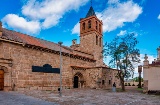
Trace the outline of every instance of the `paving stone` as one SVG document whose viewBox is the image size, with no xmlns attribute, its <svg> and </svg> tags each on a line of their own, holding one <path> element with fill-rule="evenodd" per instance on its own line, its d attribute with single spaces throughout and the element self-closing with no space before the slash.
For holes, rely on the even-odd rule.
<svg viewBox="0 0 160 105">
<path fill-rule="evenodd" d="M 40 99 L 29 96 L 26 96 L 26 95 L 15 92 L 8 92 L 0 91 L 0 105 L 59 105 L 53 102 L 50 102 Z"/>
</svg>

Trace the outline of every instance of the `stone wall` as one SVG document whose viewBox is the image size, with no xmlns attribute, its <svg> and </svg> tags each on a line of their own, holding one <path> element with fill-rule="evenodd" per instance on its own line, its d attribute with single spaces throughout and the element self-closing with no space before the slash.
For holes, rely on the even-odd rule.
<svg viewBox="0 0 160 105">
<path fill-rule="evenodd" d="M 148 92 L 148 80 L 144 80 L 143 83 L 144 83 L 143 92 Z"/>
<path fill-rule="evenodd" d="M 81 51 L 75 50 L 74 49 L 73 53 L 79 55 L 93 59 L 94 59 L 93 55 L 91 54 L 86 53 Z"/>
<path fill-rule="evenodd" d="M 103 45 L 99 46 L 99 43 L 97 46 L 96 41 L 96 33 L 92 33 L 94 32 L 90 33 L 87 35 L 81 37 L 81 42 L 80 40 L 81 44 L 80 42 L 80 47 L 79 47 L 81 51 L 86 52 L 92 54 L 94 58 L 96 61 L 96 66 L 102 66 L 103 64 L 103 60 L 102 51 Z"/>
<path fill-rule="evenodd" d="M 24 47 L 20 45 L 4 42 L 0 44 L 1 50 L 1 57 L 7 59 L 13 59 L 13 65 L 10 72 L 12 72 L 11 78 L 13 86 L 13 87 L 15 90 L 22 89 L 29 89 L 52 90 L 57 90 L 58 86 L 59 88 L 60 75 L 58 74 L 42 73 L 32 72 L 32 66 L 42 66 L 45 64 L 49 64 L 54 68 L 59 68 L 60 66 L 59 58 L 59 54 L 50 53 L 38 50 L 25 47 Z M 63 81 L 62 79 L 63 88 L 72 88 L 73 86 L 73 76 L 74 74 L 72 68 L 69 66 L 73 65 L 77 66 L 82 65 L 88 67 L 92 67 L 96 64 L 93 62 L 91 62 L 80 59 L 74 58 L 67 56 L 62 56 L 63 61 L 62 72 L 63 72 L 62 75 Z M 7 84 L 4 85 L 7 86 L 9 86 Z M 0 65 L 3 65 L 1 62 Z M 5 79 L 6 81 L 9 79 Z M 7 78 L 10 76 L 6 77 Z M 10 85 L 11 87 L 11 82 Z"/>
<path fill-rule="evenodd" d="M 118 71 L 113 69 L 107 68 L 103 68 L 103 76 L 102 74 L 103 78 L 102 76 L 102 82 L 104 80 L 104 84 L 102 83 L 102 87 L 106 89 L 108 89 L 112 88 L 113 83 L 115 82 L 116 83 L 116 87 L 119 88 L 121 86 L 120 81 L 120 80 L 117 76 Z"/>
<path fill-rule="evenodd" d="M 100 88 L 99 84 L 100 86 L 99 81 L 102 77 L 102 68 L 92 68 L 87 70 L 86 71 L 86 79 L 87 83 L 86 81 L 86 86 L 92 88 Z"/>
</svg>

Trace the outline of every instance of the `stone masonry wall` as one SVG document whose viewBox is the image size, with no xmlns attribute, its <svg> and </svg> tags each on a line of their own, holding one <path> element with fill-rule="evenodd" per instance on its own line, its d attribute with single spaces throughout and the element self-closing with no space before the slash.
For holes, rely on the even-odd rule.
<svg viewBox="0 0 160 105">
<path fill-rule="evenodd" d="M 87 69 L 86 72 L 86 86 L 92 88 L 100 88 L 99 83 L 99 81 L 102 77 L 102 68 L 90 68 L 92 69 Z"/>
<path fill-rule="evenodd" d="M 96 66 L 102 66 L 103 64 L 102 47 L 103 49 L 102 40 L 101 38 L 101 46 L 99 45 L 100 41 L 98 40 L 98 44 L 96 44 L 96 33 L 93 33 L 93 32 L 89 34 L 84 36 L 81 36 L 80 50 L 91 54 L 93 55 L 95 60 L 96 60 Z M 99 39 L 99 35 L 98 38 Z"/>
<path fill-rule="evenodd" d="M 120 87 L 121 86 L 120 83 L 120 79 L 117 78 L 117 75 L 118 71 L 116 70 L 111 69 L 107 68 L 103 68 L 103 71 L 102 80 L 104 80 L 104 85 L 102 85 L 102 88 L 108 89 L 112 88 L 112 86 L 114 82 L 116 83 L 116 87 Z"/>
<path fill-rule="evenodd" d="M 25 47 L 23 47 L 20 45 L 3 42 L 3 44 L 0 44 L 1 49 L 1 53 L 0 55 L 4 58 L 9 58 L 13 59 L 13 65 L 10 72 L 12 72 L 11 80 L 12 80 L 13 87 L 15 90 L 22 89 L 29 89 L 52 90 L 57 90 L 57 89 L 59 86 L 59 81 L 60 75 L 58 74 L 42 73 L 32 72 L 32 66 L 42 66 L 45 64 L 49 64 L 54 68 L 59 68 L 60 64 L 59 59 L 59 54 L 55 54 L 42 51 L 29 48 Z M 78 66 L 82 65 L 88 67 L 94 66 L 95 64 L 94 62 L 90 62 L 74 58 L 71 58 L 67 56 L 62 56 L 63 61 L 62 72 L 63 72 L 62 75 L 63 81 L 62 79 L 63 88 L 72 88 L 73 86 L 73 71 L 71 67 L 70 68 L 71 65 Z M 1 62 L 0 65 L 2 65 Z"/>
</svg>

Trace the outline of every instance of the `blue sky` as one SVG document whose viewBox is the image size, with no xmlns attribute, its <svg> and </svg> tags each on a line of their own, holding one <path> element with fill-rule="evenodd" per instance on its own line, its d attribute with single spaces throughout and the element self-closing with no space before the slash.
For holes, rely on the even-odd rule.
<svg viewBox="0 0 160 105">
<path fill-rule="evenodd" d="M 70 46 L 72 39 L 79 39 L 79 22 L 80 18 L 84 18 L 86 15 L 91 5 L 90 0 L 15 0 L 1 0 L 0 7 L 0 19 L 2 22 L 4 27 L 8 29 L 17 31 L 23 33 L 38 37 L 39 38 L 54 42 L 62 41 L 66 46 Z M 157 57 L 157 53 L 156 49 L 160 44 L 160 0 L 92 0 L 92 5 L 96 13 L 97 17 L 103 21 L 104 39 L 103 37 L 104 42 L 109 42 L 118 35 L 121 36 L 133 32 L 135 32 L 137 38 L 139 42 L 137 46 L 140 50 L 142 60 L 143 60 L 144 54 L 148 54 L 150 62 Z"/>
</svg>

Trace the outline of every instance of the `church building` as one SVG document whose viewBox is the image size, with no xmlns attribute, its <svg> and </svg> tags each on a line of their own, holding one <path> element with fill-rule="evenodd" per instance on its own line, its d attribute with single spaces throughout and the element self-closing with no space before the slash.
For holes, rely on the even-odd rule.
<svg viewBox="0 0 160 105">
<path fill-rule="evenodd" d="M 62 59 L 62 89 L 81 88 L 86 88 L 84 87 L 93 88 L 102 88 L 107 89 L 111 88 L 113 83 L 115 82 L 117 86 L 120 86 L 120 82 L 117 76 L 117 70 L 107 67 L 103 62 L 103 56 L 102 52 L 103 46 L 103 29 L 102 31 L 103 22 L 97 18 L 96 14 L 91 6 L 85 18 L 80 18 L 80 44 L 77 44 L 76 39 L 72 40 L 72 45 L 69 47 L 52 42 L 47 41 L 11 30 L 6 29 L 2 27 L 2 23 L 0 23 L 0 90 L 23 90 L 27 89 L 32 90 L 57 90 L 60 86 L 60 76 L 59 72 L 60 64 L 60 51 L 62 55 L 61 57 Z"/>
<path fill-rule="evenodd" d="M 160 45 L 157 49 L 158 55 L 157 59 L 153 59 L 155 60 L 151 62 L 153 63 L 149 63 L 147 53 L 144 58 L 145 60 L 143 62 L 143 73 L 144 87 L 143 91 L 145 92 L 152 91 L 156 91 L 154 92 L 159 91 L 160 93 Z"/>
</svg>

